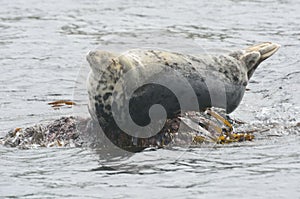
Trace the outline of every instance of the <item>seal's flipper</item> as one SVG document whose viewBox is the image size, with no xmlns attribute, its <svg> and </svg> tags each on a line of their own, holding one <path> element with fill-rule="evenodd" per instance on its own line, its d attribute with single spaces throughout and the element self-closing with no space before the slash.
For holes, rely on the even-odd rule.
<svg viewBox="0 0 300 199">
<path fill-rule="evenodd" d="M 259 52 L 255 51 L 251 52 L 247 52 L 244 54 L 243 54 L 241 58 L 240 58 L 242 62 L 244 62 L 247 68 L 248 72 L 248 79 L 250 79 L 249 72 L 249 71 L 253 71 L 254 73 L 254 71 L 258 65 L 261 58 L 261 54 Z"/>
<path fill-rule="evenodd" d="M 278 44 L 270 42 L 265 42 L 260 44 L 259 44 L 249 47 L 245 49 L 245 56 L 250 53 L 251 56 L 247 55 L 250 57 L 246 59 L 243 59 L 247 61 L 245 63 L 248 69 L 248 78 L 249 80 L 260 63 L 273 55 L 280 47 Z M 257 54 L 259 54 L 260 55 L 258 61 L 257 58 Z M 252 56 L 252 59 L 248 59 L 251 58 Z M 242 57 L 243 58 L 244 54 Z"/>
</svg>

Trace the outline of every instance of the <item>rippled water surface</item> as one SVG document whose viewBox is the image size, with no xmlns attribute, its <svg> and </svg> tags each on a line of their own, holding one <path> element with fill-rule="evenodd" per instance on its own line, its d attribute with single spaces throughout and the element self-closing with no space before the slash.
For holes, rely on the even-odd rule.
<svg viewBox="0 0 300 199">
<path fill-rule="evenodd" d="M 79 70 L 86 70 L 85 54 L 95 48 L 120 50 L 129 48 L 153 46 L 187 52 L 197 53 L 207 49 L 238 49 L 258 42 L 271 41 L 281 44 L 281 49 L 272 57 L 259 67 L 251 80 L 241 105 L 232 115 L 256 126 L 271 127 L 270 131 L 257 135 L 257 139 L 252 142 L 221 146 L 206 146 L 187 149 L 183 148 L 149 151 L 105 162 L 101 152 L 88 149 L 53 148 L 22 150 L 0 146 L 0 197 L 23 198 L 60 197 L 83 198 L 198 198 L 235 198 L 239 197 L 276 198 L 300 198 L 300 139 L 299 135 L 300 87 L 300 2 L 296 0 L 287 0 L 249 1 L 245 0 L 203 1 L 190 0 L 185 2 L 177 0 L 169 1 L 65 1 L 52 0 L 48 1 L 17 1 L 1 0 L 0 8 L 0 136 L 4 135 L 8 130 L 58 118 L 63 115 L 74 115 L 73 109 L 54 110 L 46 104 L 53 100 L 72 99 Z M 84 89 L 77 89 L 73 97 L 85 105 L 86 94 Z"/>
</svg>

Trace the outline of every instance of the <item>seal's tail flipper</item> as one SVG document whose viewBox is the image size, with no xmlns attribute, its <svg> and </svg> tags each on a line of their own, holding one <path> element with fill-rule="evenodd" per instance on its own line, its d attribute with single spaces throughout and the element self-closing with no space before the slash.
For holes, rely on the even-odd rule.
<svg viewBox="0 0 300 199">
<path fill-rule="evenodd" d="M 260 44 L 259 44 L 249 47 L 244 50 L 244 54 L 242 55 L 240 59 L 244 62 L 248 70 L 248 78 L 249 80 L 260 63 L 273 55 L 280 47 L 278 44 L 270 42 L 265 42 Z"/>
</svg>

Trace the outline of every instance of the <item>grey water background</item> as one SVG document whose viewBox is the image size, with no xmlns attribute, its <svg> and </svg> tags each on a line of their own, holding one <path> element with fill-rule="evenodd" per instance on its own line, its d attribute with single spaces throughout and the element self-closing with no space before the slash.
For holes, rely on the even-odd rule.
<svg viewBox="0 0 300 199">
<path fill-rule="evenodd" d="M 86 95 L 84 89 L 75 89 L 79 71 L 86 66 L 85 56 L 90 49 L 101 48 L 112 49 L 151 46 L 166 47 L 196 53 L 202 49 L 237 49 L 260 42 L 271 41 L 282 45 L 281 49 L 273 56 L 262 64 L 253 76 L 240 106 L 232 115 L 255 126 L 274 126 L 271 130 L 252 142 L 213 147 L 179 148 L 171 150 L 146 151 L 124 159 L 116 158 L 113 166 L 97 170 L 103 161 L 103 157 L 93 150 L 84 148 L 50 148 L 22 150 L 0 146 L 0 198 L 58 198 L 62 197 L 79 198 L 235 198 L 300 198 L 300 142 L 299 129 L 300 25 L 300 0 L 263 0 L 185 1 L 95 1 L 87 0 L 83 1 L 57 0 L 41 1 L 1 0 L 0 5 L 0 135 L 2 136 L 10 129 L 52 120 L 64 115 L 73 115 L 75 110 L 67 109 L 54 110 L 46 104 L 52 100 L 66 99 L 84 99 Z"/>
</svg>

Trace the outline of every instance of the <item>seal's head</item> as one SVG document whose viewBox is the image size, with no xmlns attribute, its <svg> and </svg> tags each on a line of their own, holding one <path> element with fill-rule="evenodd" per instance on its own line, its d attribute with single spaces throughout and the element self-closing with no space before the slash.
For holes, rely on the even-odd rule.
<svg viewBox="0 0 300 199">
<path fill-rule="evenodd" d="M 239 60 L 244 63 L 246 67 L 248 72 L 247 71 L 248 80 L 250 79 L 260 63 L 266 59 L 272 56 L 280 47 L 278 44 L 270 42 L 263 42 L 265 43 L 258 44 L 237 52 L 233 52 L 231 55 Z"/>
</svg>

